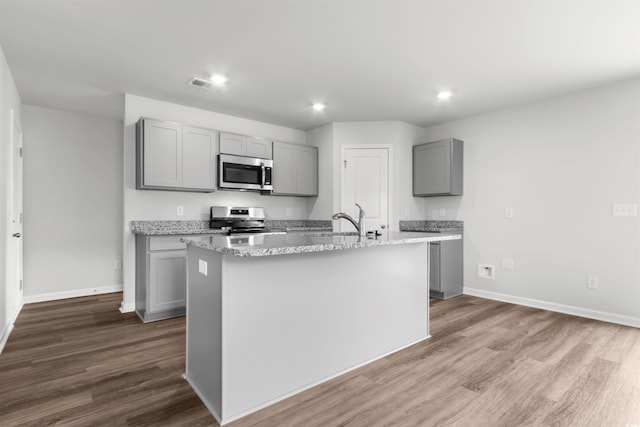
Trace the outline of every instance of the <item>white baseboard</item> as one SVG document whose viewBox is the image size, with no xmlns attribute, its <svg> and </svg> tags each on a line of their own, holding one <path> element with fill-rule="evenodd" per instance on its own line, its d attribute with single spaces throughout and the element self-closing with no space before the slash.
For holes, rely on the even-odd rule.
<svg viewBox="0 0 640 427">
<path fill-rule="evenodd" d="M 113 286 L 108 286 L 67 291 L 49 293 L 36 295 L 26 296 L 24 298 L 24 304 L 48 301 L 52 301 L 56 300 L 86 296 L 110 293 L 119 292 L 123 291 L 123 285 L 111 285 Z"/>
<path fill-rule="evenodd" d="M 22 302 L 12 317 L 9 323 L 8 323 L 0 336 L 0 354 L 1 354 L 8 340 L 10 334 L 14 327 L 14 324 L 23 306 Z"/>
<path fill-rule="evenodd" d="M 126 313 L 135 311 L 135 303 L 124 303 L 124 300 L 121 304 L 120 309 L 119 309 L 121 313 Z"/>
<path fill-rule="evenodd" d="M 536 308 L 597 320 L 633 327 L 640 328 L 640 318 L 599 311 L 573 306 L 521 297 L 483 290 L 464 287 L 464 294 L 499 301 Z"/>
</svg>

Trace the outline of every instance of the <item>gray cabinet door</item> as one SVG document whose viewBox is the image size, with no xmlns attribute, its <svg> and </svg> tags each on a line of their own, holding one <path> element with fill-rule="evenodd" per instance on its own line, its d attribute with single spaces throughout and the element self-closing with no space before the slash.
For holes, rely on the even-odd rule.
<svg viewBox="0 0 640 427">
<path fill-rule="evenodd" d="M 183 174 L 182 183 L 183 187 L 187 189 L 208 190 L 213 191 L 216 185 L 216 161 L 215 144 L 218 133 L 212 130 L 189 127 L 184 126 L 183 129 Z"/>
<path fill-rule="evenodd" d="M 296 158 L 295 162 L 296 170 L 296 194 L 310 196 L 314 196 L 318 194 L 318 149 L 314 147 L 298 146 L 296 150 Z"/>
<path fill-rule="evenodd" d="M 295 145 L 277 141 L 273 143 L 273 158 L 274 162 L 273 171 L 273 194 L 295 194 L 296 190 L 295 154 Z"/>
<path fill-rule="evenodd" d="M 246 136 L 242 135 L 225 133 L 220 133 L 220 153 L 230 154 L 235 155 L 246 156 Z"/>
<path fill-rule="evenodd" d="M 462 141 L 453 138 L 444 140 L 413 146 L 413 196 L 462 195 L 462 175 L 463 171 L 462 148 Z"/>
<path fill-rule="evenodd" d="M 149 303 L 147 309 L 149 313 L 177 308 L 186 306 L 186 266 L 187 258 L 185 250 L 154 252 L 149 253 Z"/>
<path fill-rule="evenodd" d="M 143 121 L 143 128 L 144 135 L 142 143 L 143 171 L 143 186 L 162 187 L 182 187 L 182 127 L 180 124 L 147 119 Z"/>
<path fill-rule="evenodd" d="M 246 156 L 251 157 L 261 158 L 268 159 L 272 159 L 272 142 L 268 140 L 260 138 L 252 137 L 246 137 Z"/>
<path fill-rule="evenodd" d="M 441 292 L 442 290 L 441 286 L 440 267 L 441 267 L 440 262 L 440 249 L 441 247 L 439 243 L 430 243 L 429 248 L 430 246 L 429 283 L 430 290 Z"/>
</svg>

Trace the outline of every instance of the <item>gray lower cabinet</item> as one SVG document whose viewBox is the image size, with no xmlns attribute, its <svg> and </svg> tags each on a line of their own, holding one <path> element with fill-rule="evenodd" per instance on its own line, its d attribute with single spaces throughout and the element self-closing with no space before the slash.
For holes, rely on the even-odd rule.
<svg viewBox="0 0 640 427">
<path fill-rule="evenodd" d="M 145 322 L 153 321 L 178 316 L 185 314 L 186 300 L 186 245 L 180 241 L 181 236 L 148 236 L 136 235 L 136 313 Z"/>
<path fill-rule="evenodd" d="M 453 138 L 413 146 L 413 196 L 421 196 L 463 195 L 463 141 Z"/>
<path fill-rule="evenodd" d="M 430 243 L 430 265 L 429 278 L 430 296 L 445 299 L 462 294 L 463 292 L 463 240 L 452 240 Z"/>
</svg>

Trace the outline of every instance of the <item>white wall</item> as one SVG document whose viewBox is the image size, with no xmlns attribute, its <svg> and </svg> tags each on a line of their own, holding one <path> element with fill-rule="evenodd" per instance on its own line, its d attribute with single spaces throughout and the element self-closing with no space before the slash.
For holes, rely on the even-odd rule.
<svg viewBox="0 0 640 427">
<path fill-rule="evenodd" d="M 25 301 L 32 302 L 120 290 L 122 283 L 121 270 L 115 270 L 115 260 L 121 260 L 122 242 L 122 120 L 28 105 L 23 105 L 24 146 L 25 153 L 24 168 L 25 175 L 24 184 L 24 285 Z"/>
<path fill-rule="evenodd" d="M 628 218 L 612 217 L 612 203 L 638 203 L 640 194 L 640 80 L 635 80 L 529 105 L 466 119 L 425 129 L 429 140 L 454 137 L 464 140 L 464 196 L 424 198 L 426 218 L 437 219 L 437 209 L 447 209 L 446 218 L 465 220 L 465 292 L 640 326 L 640 221 L 638 217 Z M 497 266 L 496 280 L 478 279 L 477 263 L 489 263 Z M 598 290 L 586 289 L 587 275 L 599 276 L 600 285 Z M 501 269 L 501 258 L 513 258 L 515 265 L 512 271 Z M 513 207 L 514 219 L 505 219 L 504 210 Z"/>
<path fill-rule="evenodd" d="M 308 198 L 308 203 L 309 219 L 314 220 L 329 220 L 335 212 L 333 202 L 333 184 L 334 170 L 336 166 L 333 161 L 334 152 L 333 135 L 333 124 L 329 124 L 313 129 L 307 133 L 308 144 L 318 148 L 318 196 L 314 197 Z"/>
<path fill-rule="evenodd" d="M 306 132 L 294 129 L 217 113 L 132 95 L 125 94 L 124 146 L 124 241 L 123 278 L 124 292 L 123 311 L 133 311 L 135 303 L 135 240 L 130 230 L 130 222 L 134 220 L 204 220 L 209 218 L 209 207 L 215 205 L 264 206 L 267 219 L 308 219 L 307 199 L 303 197 L 273 196 L 264 196 L 254 192 L 220 191 L 211 193 L 135 190 L 135 123 L 142 117 L 179 122 L 188 125 L 256 136 L 282 141 L 306 144 Z M 176 211 L 177 205 L 184 206 L 184 215 L 178 218 Z M 286 216 L 287 207 L 291 210 L 291 216 Z"/>
<path fill-rule="evenodd" d="M 334 166 L 341 164 L 342 147 L 346 145 L 391 145 L 393 149 L 392 179 L 393 183 L 391 206 L 391 229 L 398 230 L 398 222 L 402 219 L 415 219 L 422 216 L 421 201 L 412 196 L 412 146 L 419 143 L 424 142 L 424 129 L 403 122 L 393 121 L 385 121 L 383 122 L 341 122 L 333 124 L 333 144 L 334 148 L 332 161 Z M 340 208 L 340 167 L 333 167 L 333 213 L 338 212 Z"/>
<path fill-rule="evenodd" d="M 13 259 L 6 258 L 12 254 L 8 249 L 13 242 L 9 228 L 8 208 L 10 207 L 8 186 L 11 181 L 9 174 L 9 160 L 11 156 L 11 110 L 13 110 L 16 118 L 20 121 L 21 115 L 21 100 L 3 51 L 0 46 L 0 183 L 0 353 L 12 326 L 12 321 L 18 313 L 7 313 L 6 307 L 20 307 L 20 301 L 7 301 L 7 283 L 12 274 L 9 269 Z M 15 293 L 11 292 L 12 298 L 15 298 Z"/>
</svg>

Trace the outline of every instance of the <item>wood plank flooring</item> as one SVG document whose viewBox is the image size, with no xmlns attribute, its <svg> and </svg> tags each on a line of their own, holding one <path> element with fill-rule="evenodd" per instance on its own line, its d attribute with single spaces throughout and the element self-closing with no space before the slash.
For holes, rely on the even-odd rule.
<svg viewBox="0 0 640 427">
<path fill-rule="evenodd" d="M 266 426 L 607 426 L 640 427 L 640 330 L 551 312 L 462 295 L 446 301 L 432 300 L 432 338 L 292 397 L 228 425 L 233 427 Z M 132 313 L 122 315 L 117 309 L 123 295 L 119 293 L 28 305 L 23 308 L 0 359 L 0 426 L 213 426 L 218 425 L 181 376 L 184 370 L 184 317 L 144 324 Z"/>
</svg>

